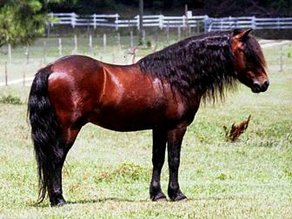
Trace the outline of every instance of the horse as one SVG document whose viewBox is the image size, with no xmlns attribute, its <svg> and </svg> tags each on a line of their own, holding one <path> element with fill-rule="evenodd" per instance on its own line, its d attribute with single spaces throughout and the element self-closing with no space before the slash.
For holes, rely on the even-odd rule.
<svg viewBox="0 0 292 219">
<path fill-rule="evenodd" d="M 149 191 L 151 201 L 167 200 L 166 195 L 161 189 L 160 178 L 167 147 L 169 174 L 169 180 L 167 193 L 170 201 L 178 201 L 186 199 L 179 185 L 178 174 L 182 141 L 187 128 L 191 124 L 202 101 L 211 100 L 215 101 L 224 99 L 227 90 L 233 90 L 239 82 L 247 86 L 255 93 L 265 92 L 269 85 L 265 58 L 258 42 L 251 33 L 251 29 L 245 30 L 237 29 L 227 31 L 207 33 L 199 36 L 192 36 L 151 54 L 130 65 L 116 65 L 102 62 L 86 56 L 76 55 L 65 56 L 39 70 L 36 74 L 31 87 L 28 100 L 28 116 L 31 128 L 31 135 L 34 146 L 39 182 L 39 190 L 38 203 L 42 202 L 48 195 L 51 206 L 60 206 L 66 204 L 63 194 L 62 185 L 62 169 L 67 154 L 74 142 L 80 130 L 85 124 L 90 123 L 112 130 L 121 132 L 145 130 L 152 130 L 152 162 L 153 168 Z"/>
</svg>

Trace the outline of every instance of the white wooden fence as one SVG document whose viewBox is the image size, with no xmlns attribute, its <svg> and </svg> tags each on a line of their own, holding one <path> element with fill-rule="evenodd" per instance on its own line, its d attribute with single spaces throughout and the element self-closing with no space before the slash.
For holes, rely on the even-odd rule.
<svg viewBox="0 0 292 219">
<path fill-rule="evenodd" d="M 51 20 L 49 24 L 50 26 L 59 25 L 71 25 L 73 28 L 77 26 L 91 26 L 95 28 L 100 27 L 111 27 L 116 29 L 126 27 L 135 27 L 139 28 L 139 14 L 133 18 L 129 19 L 121 19 L 119 14 L 102 14 L 82 15 L 78 15 L 75 13 L 50 13 Z M 197 27 L 198 23 L 202 22 L 209 17 L 205 16 L 191 16 L 189 12 L 189 16 L 175 16 L 153 15 L 143 15 L 143 27 L 158 27 L 162 29 L 165 28 L 190 27 Z"/>
<path fill-rule="evenodd" d="M 292 29 L 292 17 L 282 18 L 279 17 L 275 18 L 257 18 L 253 16 L 251 17 L 236 17 L 214 18 L 210 18 L 206 19 L 206 23 L 205 27 L 207 28 L 207 31 L 222 30 L 224 30 L 234 28 L 243 28 L 264 29 Z"/>
<path fill-rule="evenodd" d="M 225 30 L 233 28 L 242 28 L 265 29 L 292 29 L 292 17 L 280 18 L 282 17 L 272 18 L 258 18 L 253 16 L 249 17 L 235 17 L 213 18 L 206 15 L 204 16 L 192 16 L 192 13 L 187 13 L 187 15 L 179 16 L 150 15 L 143 15 L 143 27 L 159 27 L 160 29 L 167 28 L 201 27 L 202 31 L 208 32 L 218 30 Z M 90 26 L 94 28 L 101 27 L 109 27 L 117 29 L 127 27 L 134 27 L 139 28 L 139 17 L 138 15 L 131 19 L 121 19 L 119 14 L 102 14 L 82 15 L 78 15 L 75 13 L 51 13 L 48 15 L 52 18 L 49 24 L 50 26 L 59 25 L 70 25 L 74 28 L 78 26 Z"/>
</svg>

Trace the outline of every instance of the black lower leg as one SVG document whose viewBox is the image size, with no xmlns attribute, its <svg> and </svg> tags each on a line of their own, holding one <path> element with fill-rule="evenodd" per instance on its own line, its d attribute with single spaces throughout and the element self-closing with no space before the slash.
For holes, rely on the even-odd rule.
<svg viewBox="0 0 292 219">
<path fill-rule="evenodd" d="M 62 168 L 63 164 L 57 163 L 59 164 L 55 164 L 54 172 L 50 173 L 52 174 L 48 187 L 49 187 L 48 190 L 51 206 L 60 206 L 65 204 L 66 202 L 63 196 L 62 185 Z"/>
<path fill-rule="evenodd" d="M 62 188 L 62 173 L 63 161 L 52 164 L 54 165 L 53 171 L 50 173 L 50 177 L 48 187 L 48 192 L 51 205 L 52 206 L 60 206 L 65 204 L 66 202 L 64 198 L 63 199 Z"/>
<path fill-rule="evenodd" d="M 153 130 L 153 157 L 152 155 L 153 170 L 152 177 L 150 185 L 150 197 L 152 201 L 156 201 L 161 200 L 166 198 L 165 194 L 163 193 L 161 189 L 160 180 L 161 170 L 163 166 L 165 157 L 166 141 L 166 136 L 165 132 L 157 130 Z"/>
<path fill-rule="evenodd" d="M 186 129 L 177 129 L 170 132 L 169 131 L 168 138 L 168 154 L 169 174 L 169 179 L 168 192 L 169 198 L 173 201 L 179 201 L 187 198 L 186 197 L 182 192 L 181 192 L 178 181 L 178 173 L 180 162 L 180 155 L 182 140 Z"/>
<path fill-rule="evenodd" d="M 73 128 L 68 128 L 66 132 L 65 132 L 67 137 L 62 141 L 67 143 L 59 144 L 58 146 L 54 152 L 54 157 L 52 160 L 53 171 L 50 171 L 50 176 L 48 182 L 48 192 L 50 200 L 51 206 L 60 206 L 66 204 L 66 202 L 63 196 L 62 185 L 62 168 L 68 152 L 74 143 L 75 140 L 78 134 L 81 127 L 77 128 Z"/>
<path fill-rule="evenodd" d="M 55 155 L 53 159 L 52 160 L 52 170 L 49 174 L 48 193 L 51 205 L 52 206 L 61 206 L 65 204 L 66 204 L 66 202 L 63 196 L 62 185 L 62 171 L 64 162 L 66 157 L 69 150 L 73 144 L 74 143 L 69 143 L 71 144 L 65 144 L 64 148 L 59 147 L 58 150 L 55 151 Z"/>
</svg>

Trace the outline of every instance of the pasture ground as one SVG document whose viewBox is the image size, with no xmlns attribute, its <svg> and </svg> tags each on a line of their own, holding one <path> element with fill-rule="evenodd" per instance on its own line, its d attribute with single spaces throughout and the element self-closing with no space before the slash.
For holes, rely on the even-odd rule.
<svg viewBox="0 0 292 219">
<path fill-rule="evenodd" d="M 279 47 L 270 47 L 264 50 L 269 66 L 271 86 L 268 91 L 262 94 L 254 94 L 246 87 L 240 85 L 237 92 L 229 94 L 224 103 L 202 105 L 198 112 L 195 120 L 188 130 L 183 142 L 180 175 L 181 188 L 190 200 L 178 203 L 170 202 L 162 202 L 154 203 L 149 200 L 148 190 L 151 171 L 151 131 L 126 133 L 111 132 L 92 125 L 84 126 L 74 146 L 69 153 L 63 173 L 64 195 L 69 204 L 60 208 L 51 208 L 47 199 L 40 206 L 35 204 L 37 197 L 37 182 L 36 167 L 29 129 L 26 119 L 26 104 L 29 88 L 19 85 L 0 88 L 0 218 L 193 218 L 291 218 L 292 212 L 292 73 L 292 46 L 286 46 L 283 51 L 284 55 L 284 71 L 279 73 Z M 248 129 L 236 143 L 225 142 L 223 126 L 230 127 L 233 122 L 245 120 L 248 115 L 252 116 Z M 14 78 L 21 78 L 21 73 L 25 59 L 19 58 L 12 73 Z M 167 191 L 168 170 L 166 162 L 163 169 L 162 182 L 163 191 Z"/>
</svg>

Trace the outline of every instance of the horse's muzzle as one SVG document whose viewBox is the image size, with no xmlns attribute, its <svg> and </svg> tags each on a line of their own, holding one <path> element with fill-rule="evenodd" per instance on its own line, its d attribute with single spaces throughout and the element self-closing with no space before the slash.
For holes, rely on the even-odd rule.
<svg viewBox="0 0 292 219">
<path fill-rule="evenodd" d="M 254 82 L 251 89 L 252 89 L 252 92 L 257 93 L 264 92 L 268 89 L 269 85 L 269 81 L 267 80 L 262 83 L 262 84 L 257 81 L 258 82 Z"/>
</svg>

